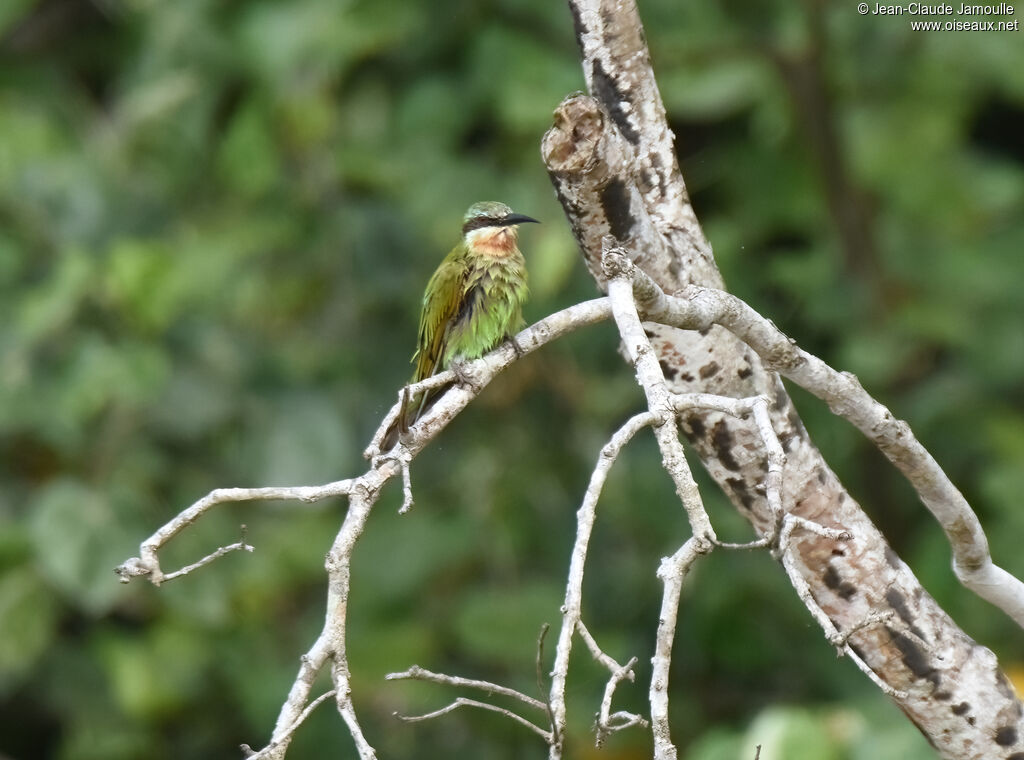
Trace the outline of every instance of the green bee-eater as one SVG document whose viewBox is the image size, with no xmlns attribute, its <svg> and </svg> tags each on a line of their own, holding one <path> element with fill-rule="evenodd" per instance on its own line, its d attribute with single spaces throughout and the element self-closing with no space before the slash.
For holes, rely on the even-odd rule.
<svg viewBox="0 0 1024 760">
<path fill-rule="evenodd" d="M 454 362 L 479 358 L 523 327 L 522 308 L 528 294 L 527 272 L 524 258 L 517 245 L 519 224 L 538 221 L 514 211 L 501 202 L 480 202 L 471 206 L 464 217 L 462 228 L 463 240 L 445 258 L 429 280 L 424 295 L 418 333 L 417 349 L 412 360 L 415 366 L 411 382 L 417 382 L 450 367 Z M 397 425 L 403 431 L 418 419 L 429 402 L 443 392 L 443 388 L 428 392 L 410 402 L 406 396 Z M 388 434 L 385 445 L 393 445 L 394 435 Z"/>
</svg>

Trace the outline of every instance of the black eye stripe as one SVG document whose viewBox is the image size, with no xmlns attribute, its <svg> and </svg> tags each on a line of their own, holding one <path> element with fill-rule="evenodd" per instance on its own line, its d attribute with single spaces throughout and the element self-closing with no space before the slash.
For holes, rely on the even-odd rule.
<svg viewBox="0 0 1024 760">
<path fill-rule="evenodd" d="M 475 217 L 464 224 L 462 228 L 463 235 L 474 230 L 494 226 L 500 226 L 500 220 L 490 217 Z"/>
</svg>

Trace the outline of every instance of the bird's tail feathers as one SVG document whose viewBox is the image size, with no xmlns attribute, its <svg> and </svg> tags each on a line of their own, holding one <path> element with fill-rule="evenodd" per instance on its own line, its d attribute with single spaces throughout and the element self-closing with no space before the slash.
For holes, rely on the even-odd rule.
<svg viewBox="0 0 1024 760">
<path fill-rule="evenodd" d="M 412 395 L 408 390 L 408 386 L 404 389 L 398 416 L 385 435 L 383 442 L 383 450 L 390 450 L 399 440 L 407 435 L 410 426 L 415 424 L 454 383 L 453 382 Z"/>
</svg>

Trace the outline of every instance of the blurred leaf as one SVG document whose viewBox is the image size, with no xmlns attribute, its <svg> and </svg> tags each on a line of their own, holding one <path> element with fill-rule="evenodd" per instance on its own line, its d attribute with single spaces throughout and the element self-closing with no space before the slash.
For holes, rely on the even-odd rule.
<svg viewBox="0 0 1024 760">
<path fill-rule="evenodd" d="M 138 717 L 160 717 L 193 701 L 204 686 L 205 671 L 211 652 L 198 637 L 173 625 L 156 628 L 150 636 L 138 640 L 116 635 L 102 637 L 97 643 L 98 654 L 106 669 L 118 707 L 126 714 Z"/>
<path fill-rule="evenodd" d="M 101 614 L 123 596 L 123 588 L 114 578 L 113 569 L 132 553 L 132 537 L 125 535 L 105 495 L 71 479 L 61 479 L 42 490 L 31 506 L 29 527 L 35 547 L 36 560 L 46 576 L 65 596 L 70 603 L 90 614 Z"/>
<path fill-rule="evenodd" d="M 266 191 L 277 178 L 281 170 L 277 154 L 277 147 L 269 130 L 265 115 L 253 102 L 239 111 L 230 125 L 220 146 L 219 168 L 226 180 L 228 188 L 249 197 L 256 196 Z"/>
<path fill-rule="evenodd" d="M 552 53 L 550 49 L 522 35 L 513 33 L 500 26 L 489 26 L 472 40 L 473 56 L 471 69 L 478 91 L 490 95 L 503 124 L 514 131 L 527 131 L 536 134 L 547 127 L 551 108 L 555 105 L 548 93 L 567 93 L 579 89 L 582 84 L 578 63 L 567 56 Z"/>
<path fill-rule="evenodd" d="M 522 584 L 514 588 L 482 588 L 465 595 L 461 602 L 454 622 L 461 650 L 483 662 L 519 664 L 530 661 L 542 624 L 546 622 L 553 625 L 559 615 L 558 611 L 564 595 L 564 589 L 552 583 L 536 582 L 529 584 Z"/>
<path fill-rule="evenodd" d="M 738 60 L 702 67 L 681 67 L 668 70 L 659 76 L 659 86 L 666 95 L 666 108 L 697 118 L 720 118 L 731 114 L 755 101 L 763 94 L 764 88 L 773 85 L 762 66 L 752 59 Z"/>
<path fill-rule="evenodd" d="M 835 740 L 829 736 L 821 722 L 804 709 L 788 707 L 773 707 L 761 713 L 747 730 L 745 746 L 761 745 L 761 760 L 839 760 L 840 748 Z"/>
<path fill-rule="evenodd" d="M 268 483 L 289 485 L 327 482 L 338 477 L 338 463 L 351 460 L 351 450 L 345 422 L 336 405 L 326 395 L 310 393 L 302 395 L 294 394 L 281 399 L 273 410 L 274 419 L 269 421 L 266 428 L 267 434 L 263 443 L 264 452 L 261 470 Z"/>
<path fill-rule="evenodd" d="M 427 519 L 414 512 L 404 516 L 390 515 L 369 526 L 355 554 L 353 572 L 366 579 L 366 583 L 376 591 L 371 598 L 365 598 L 359 603 L 377 606 L 383 609 L 405 609 L 410 597 L 418 593 L 431 578 L 437 578 L 468 562 L 477 552 L 473 534 L 465 521 L 456 519 Z"/>
<path fill-rule="evenodd" d="M 57 614 L 57 605 L 48 588 L 29 567 L 23 566 L 0 576 L 0 618 L 3 622 L 4 634 L 0 639 L 0 697 L 19 685 L 20 680 L 33 669 L 37 660 L 50 646 L 56 632 Z"/>
</svg>

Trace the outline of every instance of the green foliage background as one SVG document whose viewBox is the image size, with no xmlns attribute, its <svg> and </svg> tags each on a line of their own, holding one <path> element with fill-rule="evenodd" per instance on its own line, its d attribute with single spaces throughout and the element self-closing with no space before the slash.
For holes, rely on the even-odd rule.
<svg viewBox="0 0 1024 760">
<path fill-rule="evenodd" d="M 522 234 L 533 280 L 529 320 L 593 294 L 539 160 L 539 140 L 562 96 L 583 86 L 567 7 L 547 0 L 178 0 L 9 0 L 0 7 L 0 756 L 21 760 L 105 760 L 238 757 L 239 742 L 262 746 L 303 652 L 322 621 L 323 559 L 346 505 L 240 505 L 211 515 L 168 550 L 168 563 L 191 561 L 247 529 L 255 554 L 234 555 L 165 588 L 118 584 L 111 570 L 161 523 L 214 486 L 319 483 L 361 472 L 361 449 L 408 374 L 420 293 L 470 202 L 494 197 L 546 222 Z M 1024 461 L 1024 47 L 1020 33 L 911 33 L 908 19 L 857 15 L 854 3 L 646 1 L 640 6 L 691 194 L 730 285 L 813 352 L 860 376 L 866 387 L 908 420 L 983 516 L 997 561 L 1022 576 Z M 391 716 L 437 708 L 453 695 L 441 688 L 381 680 L 411 664 L 510 683 L 533 694 L 535 641 L 542 622 L 556 623 L 576 508 L 601 443 L 642 401 L 606 324 L 548 348 L 511 369 L 414 464 L 417 509 L 399 519 L 397 487 L 386 493 L 357 552 L 350 625 L 356 707 L 382 757 L 542 757 L 535 737 L 494 715 L 462 713 L 411 727 Z M 675 732 L 687 759 L 764 758 L 930 758 L 924 740 L 847 661 L 836 659 L 768 556 L 718 553 L 702 564 L 686 591 L 673 678 Z M 653 571 L 686 533 L 651 439 L 640 439 L 616 467 L 602 505 L 585 602 L 591 628 L 615 658 L 640 657 L 638 684 L 621 689 L 622 708 L 643 710 L 659 593 Z M 800 411 L 830 462 L 948 612 L 1014 669 L 1021 660 L 1020 630 L 955 584 L 944 539 L 901 481 L 855 432 L 798 392 Z M 645 758 L 649 740 L 636 730 L 614 738 L 597 754 L 588 733 L 605 676 L 582 655 L 572 670 L 572 757 Z M 289 758 L 355 756 L 338 716 L 323 707 L 299 733 Z M 741 540 L 750 534 L 711 488 L 705 492 L 721 534 Z"/>
</svg>

